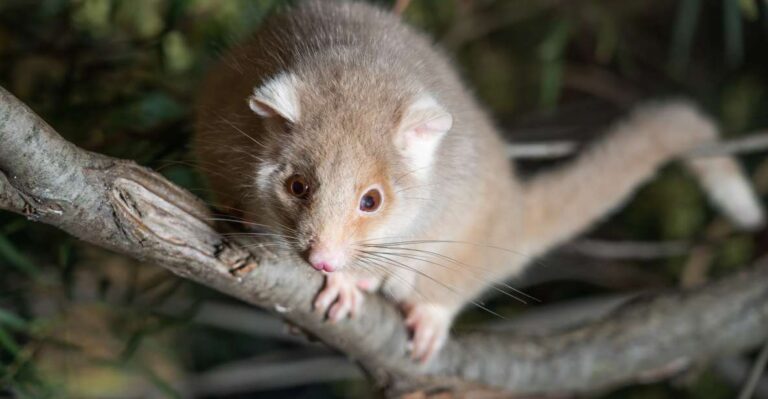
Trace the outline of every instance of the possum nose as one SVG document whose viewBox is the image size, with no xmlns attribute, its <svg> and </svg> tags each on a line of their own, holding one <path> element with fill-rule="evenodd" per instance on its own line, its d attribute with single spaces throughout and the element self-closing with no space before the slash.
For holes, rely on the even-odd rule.
<svg viewBox="0 0 768 399">
<path fill-rule="evenodd" d="M 336 269 L 331 264 L 324 262 L 321 262 L 317 263 L 311 263 L 312 266 L 319 271 L 323 271 L 330 272 L 334 271 Z"/>
<path fill-rule="evenodd" d="M 318 271 L 332 272 L 340 268 L 344 261 L 344 255 L 339 249 L 331 248 L 325 245 L 319 244 L 311 246 L 308 252 L 307 260 L 310 265 Z"/>
</svg>

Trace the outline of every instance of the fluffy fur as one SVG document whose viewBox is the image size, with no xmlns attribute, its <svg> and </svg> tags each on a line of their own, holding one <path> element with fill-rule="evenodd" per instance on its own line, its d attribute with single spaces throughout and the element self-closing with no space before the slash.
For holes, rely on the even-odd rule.
<svg viewBox="0 0 768 399">
<path fill-rule="evenodd" d="M 381 289 L 405 309 L 408 326 L 413 329 L 413 357 L 425 361 L 441 347 L 456 312 L 495 283 L 519 273 L 531 259 L 584 230 L 625 201 L 639 184 L 649 179 L 662 164 L 692 148 L 717 139 L 713 124 L 684 102 L 656 104 L 638 110 L 570 164 L 525 182 L 516 177 L 504 151 L 505 145 L 487 115 L 466 90 L 445 56 L 423 35 L 402 24 L 395 16 L 365 4 L 310 1 L 291 11 L 271 18 L 251 39 L 231 50 L 210 74 L 200 95 L 196 141 L 197 156 L 221 205 L 241 211 L 244 218 L 286 237 L 286 245 L 309 259 L 320 250 L 331 251 L 339 270 L 328 274 L 326 286 L 314 305 L 337 321 L 356 311 L 362 298 L 359 289 Z M 762 223 L 762 212 L 749 185 L 732 159 L 700 159 L 689 163 L 724 210 L 745 226 Z M 385 198 L 377 211 L 369 214 L 359 210 L 360 195 L 376 184 Z M 312 194 L 306 199 L 293 198 L 286 189 L 286 180 L 298 174 L 307 180 Z"/>
</svg>

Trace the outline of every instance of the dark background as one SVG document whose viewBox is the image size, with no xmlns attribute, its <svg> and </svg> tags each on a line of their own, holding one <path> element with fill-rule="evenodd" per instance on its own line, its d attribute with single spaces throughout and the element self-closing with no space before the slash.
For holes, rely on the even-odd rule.
<svg viewBox="0 0 768 399">
<path fill-rule="evenodd" d="M 365 382 L 346 361 L 319 346 L 308 346 L 285 334 L 280 322 L 223 295 L 175 277 L 156 266 L 142 264 L 87 245 L 52 228 L 3 212 L 0 217 L 0 395 L 28 398 L 64 397 L 89 398 L 175 397 L 226 398 L 292 397 L 297 398 L 362 397 L 370 394 Z M 641 100 L 683 95 L 693 99 L 721 122 L 725 137 L 736 138 L 768 127 L 768 3 L 758 0 L 507 0 L 413 0 L 403 18 L 423 29 L 449 50 L 467 81 L 513 140 L 536 141 L 563 139 L 584 141 Z M 189 148 L 191 106 L 202 75 L 224 48 L 251 32 L 266 15 L 287 5 L 284 1 L 148 0 L 0 0 L 0 84 L 24 101 L 69 140 L 86 149 L 136 161 L 160 171 L 171 180 L 204 197 L 204 184 L 195 172 Z M 737 271 L 768 251 L 766 231 L 748 234 L 735 231 L 713 211 L 694 182 L 674 163 L 643 189 L 626 208 L 576 242 L 541 261 L 518 285 L 542 302 L 526 305 L 500 298 L 488 298 L 489 307 L 513 321 L 508 322 L 472 308 L 460 317 L 457 330 L 515 321 L 536 328 L 563 318 L 562 304 L 593 311 L 607 300 L 637 292 L 693 285 Z M 601 398 L 732 398 L 739 391 L 750 356 L 698 365 L 668 381 L 595 394 Z M 768 161 L 761 153 L 741 156 L 762 194 L 768 190 Z M 525 172 L 551 166 L 552 162 L 523 162 Z M 594 240 L 619 253 L 610 256 Z M 616 243 L 644 244 L 629 249 Z"/>
</svg>

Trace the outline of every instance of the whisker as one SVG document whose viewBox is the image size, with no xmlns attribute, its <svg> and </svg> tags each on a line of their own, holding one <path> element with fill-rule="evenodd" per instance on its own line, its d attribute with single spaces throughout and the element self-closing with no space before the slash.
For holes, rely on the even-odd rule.
<svg viewBox="0 0 768 399">
<path fill-rule="evenodd" d="M 238 232 L 236 233 L 225 233 L 220 235 L 227 237 L 275 237 L 283 239 L 290 242 L 296 243 L 299 241 L 294 237 L 277 233 L 266 233 L 244 232 Z"/>
<path fill-rule="evenodd" d="M 426 169 L 430 167 L 431 166 L 423 166 L 425 167 L 420 167 L 409 171 L 401 175 L 394 179 L 394 183 L 398 183 L 401 179 L 409 175 L 418 171 Z"/>
<path fill-rule="evenodd" d="M 183 160 L 165 160 L 153 168 L 156 172 L 160 173 L 166 169 L 175 166 L 184 166 L 196 169 L 218 177 L 226 178 L 230 177 L 224 173 L 212 167 L 206 167 L 202 165 L 202 161 L 197 163 Z"/>
<path fill-rule="evenodd" d="M 264 149 L 268 149 L 265 145 L 246 133 L 231 121 L 225 118 L 221 118 L 222 122 L 226 123 L 227 124 L 241 134 L 249 139 L 253 142 L 258 145 Z"/>
<path fill-rule="evenodd" d="M 274 226 L 260 223 L 252 222 L 246 219 L 233 217 L 235 222 L 246 224 L 252 227 L 258 227 L 266 229 L 270 231 L 274 231 Z M 299 235 L 297 230 L 279 222 L 273 221 L 271 222 L 276 225 L 276 226 L 285 230 L 289 233 L 296 235 Z"/>
<path fill-rule="evenodd" d="M 205 218 L 205 220 L 213 221 L 230 222 L 240 223 L 245 224 L 250 226 L 254 226 L 268 228 L 272 228 L 272 226 L 264 224 L 249 221 L 244 219 L 231 216 L 226 216 L 228 217 L 223 217 Z M 288 230 L 294 230 L 286 227 L 288 226 L 283 226 Z"/>
<path fill-rule="evenodd" d="M 360 251 L 362 252 L 379 258 L 394 266 L 403 268 L 414 272 L 426 278 L 447 289 L 457 295 L 461 295 L 456 289 L 446 284 L 439 281 L 433 277 L 419 270 L 392 259 L 384 255 L 379 255 L 381 254 L 365 251 Z M 486 307 L 480 303 L 474 300 L 468 301 L 475 306 L 493 315 L 505 320 L 507 319 L 503 316 Z"/>
<path fill-rule="evenodd" d="M 384 237 L 379 237 L 362 240 L 356 242 L 356 244 L 358 243 L 371 242 L 369 241 L 388 239 L 395 239 L 400 238 L 397 236 L 382 236 Z"/>
<path fill-rule="evenodd" d="M 521 298 L 498 287 L 497 283 L 489 279 L 483 279 L 472 274 L 470 274 L 469 277 L 488 285 L 496 291 L 501 293 L 524 304 L 528 304 L 528 302 Z M 459 272 L 463 272 L 464 270 L 449 267 L 449 266 L 438 263 L 417 256 L 411 255 L 407 255 L 388 252 L 385 253 L 394 256 L 399 256 L 408 259 L 416 260 L 428 263 L 437 266 L 445 268 L 452 271 Z M 518 290 L 512 289 L 516 292 Z"/>
<path fill-rule="evenodd" d="M 367 263 L 368 265 L 372 267 L 380 273 L 384 274 L 388 278 L 390 277 L 407 286 L 417 295 L 423 299 L 426 298 L 424 294 L 418 291 L 414 283 L 410 281 L 405 277 L 398 274 L 394 271 L 382 264 L 377 260 L 368 258 L 360 257 L 356 255 L 356 259 L 361 262 Z"/>
<path fill-rule="evenodd" d="M 457 260 L 442 254 L 436 252 L 412 248 L 395 247 L 391 247 L 384 245 L 366 245 L 366 247 L 383 248 L 390 250 L 408 251 L 422 253 L 426 255 L 435 257 L 446 260 L 454 264 L 486 271 L 490 271 L 490 269 L 481 266 L 471 265 Z M 485 279 L 484 281 L 494 285 L 499 285 L 504 287 L 529 299 L 537 302 L 541 302 L 541 300 L 503 282 L 497 282 L 490 279 Z M 527 302 L 517 297 L 495 287 L 497 290 L 523 303 L 527 304 Z M 457 269 L 451 268 L 451 270 L 462 271 L 461 269 Z M 419 259 L 417 260 L 428 261 L 423 259 Z M 444 265 L 438 265 L 441 266 L 448 267 Z"/>
<path fill-rule="evenodd" d="M 398 193 L 414 189 L 426 187 L 436 186 L 438 184 L 431 183 L 433 184 L 425 184 L 407 187 L 398 190 L 394 192 L 397 193 Z"/>
<path fill-rule="evenodd" d="M 393 242 L 375 243 L 372 245 L 382 245 L 397 246 L 425 244 L 460 244 L 474 246 L 489 249 L 497 250 L 509 253 L 519 257 L 523 257 L 527 261 L 531 262 L 536 265 L 546 266 L 546 264 L 538 260 L 533 256 L 508 248 L 501 247 L 493 245 L 457 240 L 429 240 L 423 239 L 421 240 L 416 240 Z M 357 241 L 360 242 L 368 242 L 373 241 L 373 239 L 369 240 Z"/>
<path fill-rule="evenodd" d="M 274 247 L 280 249 L 288 251 L 292 251 L 296 249 L 287 243 L 273 242 L 260 242 L 258 243 L 243 245 L 242 248 L 248 249 L 252 248 L 265 247 Z"/>
</svg>

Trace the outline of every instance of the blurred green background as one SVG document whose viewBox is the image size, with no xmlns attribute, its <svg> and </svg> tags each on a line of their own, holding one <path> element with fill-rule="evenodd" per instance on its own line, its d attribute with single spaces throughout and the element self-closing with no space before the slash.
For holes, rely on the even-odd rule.
<svg viewBox="0 0 768 399">
<path fill-rule="evenodd" d="M 368 397 L 370 388 L 349 363 L 325 349 L 285 334 L 279 321 L 206 288 L 178 279 L 156 266 L 141 264 L 80 242 L 54 229 L 5 212 L 0 217 L 0 397 L 43 398 L 129 398 L 154 397 L 239 398 L 281 397 L 306 398 Z M 403 18 L 428 32 L 453 55 L 466 80 L 512 140 L 537 141 L 560 139 L 587 141 L 606 124 L 643 99 L 682 95 L 693 98 L 722 123 L 726 137 L 733 138 L 768 128 L 768 2 L 757 0 L 412 0 Z M 257 27 L 265 17 L 290 2 L 262 0 L 0 0 L 0 84 L 25 102 L 69 140 L 86 149 L 136 161 L 160 171 L 171 180 L 204 197 L 204 185 L 195 171 L 189 148 L 191 106 L 202 75 L 222 51 Z M 571 303 L 667 287 L 693 286 L 744 267 L 768 250 L 767 232 L 739 233 L 714 213 L 693 181 L 675 165 L 670 165 L 622 211 L 574 243 L 546 258 L 517 284 L 543 302 L 527 306 L 491 297 L 487 306 L 510 318 Z M 733 398 L 743 383 L 750 356 L 713 360 L 668 381 L 596 394 L 599 398 Z M 763 196 L 768 189 L 768 163 L 762 153 L 742 157 Z M 482 311 L 469 310 L 459 319 L 458 330 L 500 322 Z M 618 243 L 638 244 L 644 251 L 622 249 L 618 257 L 605 252 Z M 534 171 L 551 166 L 552 162 L 522 162 L 523 171 Z M 768 398 L 765 385 L 756 397 Z M 376 2 L 390 8 L 393 1 Z"/>
</svg>

